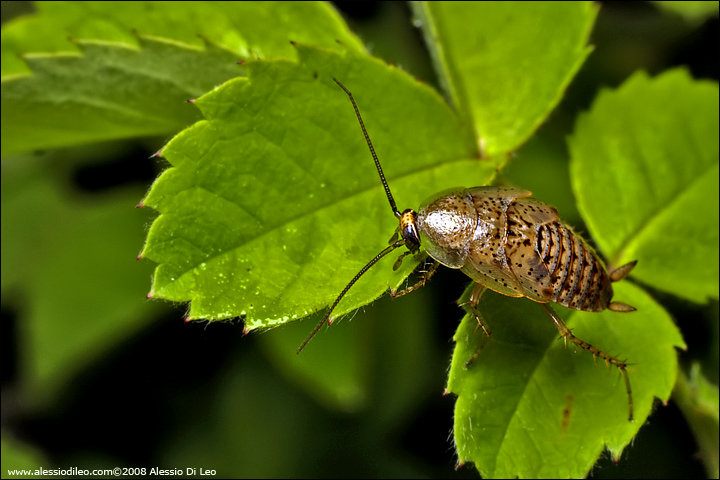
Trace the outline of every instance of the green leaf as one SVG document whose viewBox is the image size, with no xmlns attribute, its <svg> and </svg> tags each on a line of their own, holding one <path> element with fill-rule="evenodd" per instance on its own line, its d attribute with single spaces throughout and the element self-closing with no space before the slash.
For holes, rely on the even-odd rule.
<svg viewBox="0 0 720 480">
<path fill-rule="evenodd" d="M 560 100 L 567 86 L 589 53 L 587 42 L 597 11 L 591 2 L 416 2 L 414 11 L 424 33 L 444 90 L 467 124 L 473 125 L 484 153 L 491 156 L 515 150 L 533 133 Z"/>
<path fill-rule="evenodd" d="M 504 167 L 501 174 L 503 179 L 507 179 L 509 183 L 499 183 L 505 186 L 513 186 L 529 190 L 533 192 L 532 196 L 556 207 L 563 221 L 570 225 L 582 225 L 582 218 L 578 211 L 571 187 L 567 148 L 564 139 L 551 138 L 547 135 L 538 134 L 529 139 Z"/>
<path fill-rule="evenodd" d="M 689 424 L 699 445 L 702 458 L 708 474 L 708 478 L 717 478 L 720 471 L 720 461 L 718 452 L 720 444 L 719 436 L 720 418 L 720 397 L 717 385 L 708 380 L 704 375 L 699 364 L 695 363 L 691 368 L 689 377 L 681 371 L 673 394 L 673 398 L 681 409 Z"/>
<path fill-rule="evenodd" d="M 125 2 L 121 5 L 110 2 L 40 2 L 40 15 L 19 19 L 3 29 L 2 136 L 2 155 L 41 149 L 54 148 L 113 139 L 174 133 L 200 119 L 197 111 L 184 105 L 186 100 L 200 96 L 226 80 L 245 73 L 237 60 L 267 56 L 294 57 L 290 40 L 306 41 L 321 45 L 335 45 L 341 39 L 350 48 L 363 49 L 331 7 L 324 4 L 299 2 L 283 2 L 267 6 L 256 2 L 212 3 Z M 16 65 L 21 54 L 28 67 Z M 36 31 L 45 32 L 37 40 L 33 36 Z M 78 40 L 67 42 L 68 36 Z"/>
<path fill-rule="evenodd" d="M 67 38 L 105 41 L 141 48 L 140 37 L 156 37 L 191 48 L 202 49 L 208 42 L 241 58 L 294 57 L 294 52 L 289 42 L 294 41 L 332 47 L 338 40 L 350 48 L 365 50 L 358 38 L 350 32 L 339 14 L 325 2 L 177 2 L 149 1 L 120 2 L 43 1 L 34 3 L 38 14 L 17 18 L 2 28 L 2 76 L 30 72 L 18 56 L 28 53 L 59 53 L 77 50 Z"/>
<path fill-rule="evenodd" d="M 77 41 L 84 54 L 26 55 L 25 59 L 34 71 L 33 75 L 4 79 L 2 85 L 2 155 L 42 148 L 54 148 L 115 139 L 165 134 L 176 131 L 201 118 L 195 109 L 188 107 L 185 100 L 201 95 L 218 84 L 243 72 L 232 55 L 209 45 L 203 50 L 149 38 L 143 38 L 139 49 L 121 44 L 91 41 Z"/>
<path fill-rule="evenodd" d="M 293 322 L 268 334 L 259 336 L 259 340 L 278 371 L 283 373 L 288 380 L 299 385 L 322 405 L 345 412 L 358 412 L 367 404 L 370 377 L 368 357 L 369 348 L 372 338 L 369 334 L 372 320 L 364 318 L 359 321 L 353 321 L 341 328 L 331 328 L 332 336 L 322 336 L 300 355 L 295 353 L 298 347 L 307 337 L 312 325 L 320 320 L 322 314 L 317 314 L 307 322 Z"/>
<path fill-rule="evenodd" d="M 437 381 L 446 370 L 445 353 L 434 352 L 435 344 L 432 339 L 437 319 L 426 295 L 419 294 L 396 299 L 385 297 L 365 308 L 352 313 L 352 321 L 346 322 L 320 333 L 310 346 L 299 355 L 294 352 L 324 312 L 318 314 L 304 322 L 292 322 L 267 334 L 258 335 L 257 340 L 277 369 L 292 383 L 298 385 L 321 404 L 340 411 L 369 416 L 374 424 L 387 429 L 391 424 L 401 428 L 409 413 L 407 405 L 417 405 L 419 396 L 424 396 L 427 388 L 437 388 Z"/>
<path fill-rule="evenodd" d="M 31 470 L 47 468 L 47 462 L 38 451 L 34 448 L 18 442 L 7 435 L 3 433 L 2 437 L 0 441 L 2 455 L 0 455 L 1 461 L 0 467 L 7 477 L 11 477 L 8 470 Z M 11 478 L 31 478 L 36 475 L 23 475 L 13 474 Z"/>
<path fill-rule="evenodd" d="M 397 227 L 349 100 L 331 79 L 336 76 L 353 92 L 400 208 L 417 206 L 425 196 L 462 182 L 465 186 L 486 184 L 493 175 L 496 163 L 478 160 L 474 139 L 436 93 L 399 70 L 351 50 L 339 52 L 299 46 L 300 62 L 256 60 L 247 64 L 249 79 L 237 78 L 196 101 L 206 119 L 181 133 L 161 151 L 173 166 L 157 180 L 144 202 L 161 213 L 151 228 L 143 256 L 159 263 L 151 293 L 155 297 L 191 302 L 189 318 L 221 319 L 244 315 L 247 329 L 271 326 L 308 315 L 331 303 L 353 276 L 384 247 Z M 335 313 L 339 315 L 363 306 L 398 284 L 416 267 L 421 258 L 407 258 L 397 273 L 391 270 L 394 258 L 386 258 L 366 274 L 348 294 Z"/>
<path fill-rule="evenodd" d="M 709 17 L 717 17 L 719 8 L 719 2 L 715 1 L 653 1 L 652 3 L 662 9 L 677 13 L 682 16 L 691 23 L 698 24 Z"/>
<path fill-rule="evenodd" d="M 632 276 L 651 286 L 697 302 L 718 297 L 719 190 L 718 181 L 719 136 L 718 85 L 714 82 L 692 80 L 684 70 L 672 70 L 652 80 L 643 74 L 636 74 L 616 91 L 600 93 L 590 112 L 579 117 L 574 135 L 569 141 L 572 157 L 572 176 L 579 207 L 597 244 L 614 265 L 637 259 L 639 263 Z"/>
<path fill-rule="evenodd" d="M 78 371 L 107 353 L 112 347 L 143 327 L 157 315 L 160 305 L 142 301 L 145 291 L 143 286 L 150 271 L 149 267 L 134 261 L 147 217 L 131 207 L 140 191 L 136 188 L 127 188 L 96 197 L 70 193 L 67 165 L 77 165 L 79 158 L 122 149 L 116 145 L 104 145 L 89 152 L 76 149 L 39 158 L 29 157 L 3 158 L 2 193 L 2 231 L 13 233 L 2 236 L 2 281 L 3 303 L 18 309 L 18 325 L 23 326 L 19 335 L 23 385 L 28 398 L 37 402 L 48 401 Z"/>
<path fill-rule="evenodd" d="M 458 396 L 455 413 L 455 438 L 460 463 L 473 461 L 483 478 L 578 478 L 586 476 L 606 447 L 618 458 L 652 410 L 655 397 L 668 401 L 677 373 L 677 356 L 673 347 L 684 345 L 678 330 L 667 313 L 642 290 L 626 281 L 615 285 L 616 297 L 636 306 L 638 311 L 628 314 L 605 311 L 601 313 L 578 312 L 553 305 L 555 309 L 577 337 L 631 364 L 628 371 L 633 393 L 635 422 L 628 422 L 628 401 L 625 387 L 614 366 L 609 373 L 600 360 L 595 366 L 591 353 L 581 349 L 576 352 L 572 344 L 565 348 L 556 328 L 538 305 L 527 299 L 516 299 L 485 291 L 478 309 L 491 332 L 490 338 L 485 336 L 472 315 L 465 316 L 455 337 L 457 342 L 447 388 Z M 480 353 L 469 368 L 464 364 L 481 349 Z M 637 341 L 648 336 L 652 331 L 653 342 Z M 468 299 L 471 287 L 465 292 L 464 299 Z"/>
</svg>

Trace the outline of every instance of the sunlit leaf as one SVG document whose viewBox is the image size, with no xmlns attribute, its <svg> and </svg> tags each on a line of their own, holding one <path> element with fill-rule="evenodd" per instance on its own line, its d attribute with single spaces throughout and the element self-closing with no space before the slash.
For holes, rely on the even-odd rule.
<svg viewBox="0 0 720 480">
<path fill-rule="evenodd" d="M 617 90 L 600 94 L 590 112 L 579 118 L 574 135 L 570 140 L 573 185 L 580 209 L 597 244 L 609 260 L 617 265 L 633 260 L 640 262 L 631 275 L 651 286 L 699 302 L 718 297 L 719 260 L 718 256 L 720 204 L 718 178 L 719 144 L 718 83 L 692 80 L 684 70 L 672 70 L 652 80 L 644 74 L 636 74 Z"/>
<path fill-rule="evenodd" d="M 510 298 L 486 290 L 478 309 L 492 334 L 487 338 L 472 315 L 465 317 L 455 337 L 457 343 L 447 388 L 458 396 L 455 417 L 455 437 L 460 463 L 473 461 L 484 478 L 581 478 L 586 476 L 606 447 L 618 458 L 652 410 L 655 397 L 668 400 L 677 374 L 676 346 L 685 345 L 669 315 L 642 290 L 628 283 L 615 284 L 616 297 L 636 306 L 638 310 L 630 314 L 578 312 L 552 305 L 577 337 L 631 364 L 628 374 L 632 386 L 635 422 L 628 422 L 628 401 L 625 386 L 615 367 L 608 370 L 600 359 L 594 364 L 592 354 L 571 344 L 566 349 L 558 332 L 547 315 L 532 300 Z M 470 368 L 464 364 L 480 351 Z M 649 336 L 652 331 L 652 342 L 637 341 Z"/>
<path fill-rule="evenodd" d="M 567 86 L 589 53 L 588 38 L 597 11 L 591 2 L 415 2 L 415 15 L 425 34 L 442 86 L 466 123 L 472 125 L 485 154 L 491 156 L 515 150 L 532 134 L 560 100 Z"/>
<path fill-rule="evenodd" d="M 347 49 L 344 53 L 299 46 L 300 61 L 258 61 L 247 63 L 249 78 L 237 78 L 196 101 L 206 119 L 176 136 L 161 152 L 174 167 L 164 172 L 143 202 L 161 212 L 151 229 L 142 255 L 159 263 L 151 294 L 155 297 L 191 302 L 189 318 L 223 319 L 243 315 L 248 329 L 271 326 L 308 315 L 330 304 L 354 275 L 384 247 L 397 226 L 347 95 L 331 79 L 336 76 L 354 93 L 400 209 L 418 206 L 423 197 L 453 185 L 484 185 L 493 175 L 496 164 L 478 159 L 472 137 L 437 94 L 398 69 Z M 417 265 L 420 259 L 407 258 L 397 273 L 390 268 L 398 255 L 393 255 L 365 274 L 340 305 L 335 314 L 350 312 L 400 283 Z"/>
</svg>

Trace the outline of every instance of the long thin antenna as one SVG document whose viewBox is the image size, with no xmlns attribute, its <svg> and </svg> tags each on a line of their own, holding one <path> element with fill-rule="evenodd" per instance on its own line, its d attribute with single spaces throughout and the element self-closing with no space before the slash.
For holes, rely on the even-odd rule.
<svg viewBox="0 0 720 480">
<path fill-rule="evenodd" d="M 359 278 L 370 268 L 382 258 L 389 253 L 405 244 L 405 239 L 400 239 L 384 249 L 366 265 L 362 268 L 344 289 L 331 306 L 329 310 L 307 338 L 301 345 L 295 353 L 299 354 L 314 336 L 326 322 L 335 308 L 344 296 Z"/>
<path fill-rule="evenodd" d="M 355 110 L 356 115 L 369 148 L 372 155 L 388 199 L 391 207 L 396 217 L 400 218 L 401 214 L 397 208 L 396 204 L 392 195 L 380 164 L 371 141 L 365 127 L 358 108 L 350 91 L 339 81 L 333 77 L 333 79 L 345 92 L 349 97 Z"/>
</svg>

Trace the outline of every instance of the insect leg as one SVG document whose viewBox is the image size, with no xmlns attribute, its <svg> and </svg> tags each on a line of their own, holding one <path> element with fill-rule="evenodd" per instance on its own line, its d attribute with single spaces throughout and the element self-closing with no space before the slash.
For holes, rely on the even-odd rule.
<svg viewBox="0 0 720 480">
<path fill-rule="evenodd" d="M 546 303 L 538 303 L 550 317 L 567 345 L 567 340 L 569 340 L 577 346 L 589 351 L 593 354 L 593 358 L 599 357 L 603 359 L 608 367 L 611 364 L 617 367 L 621 376 L 623 377 L 626 387 L 628 397 L 629 415 L 629 421 L 633 421 L 633 407 L 632 392 L 627 371 L 627 364 L 624 362 L 608 354 L 573 335 L 570 330 L 556 312 Z"/>
<path fill-rule="evenodd" d="M 469 301 L 459 305 L 460 306 L 467 306 L 470 311 L 475 317 L 478 324 L 476 328 L 481 327 L 488 338 L 490 333 L 482 320 L 482 316 L 478 310 L 477 306 L 482 295 L 487 289 L 479 283 L 476 283 L 471 294 Z M 482 350 L 482 345 L 470 359 L 465 362 L 466 368 L 469 368 L 479 356 Z"/>
<path fill-rule="evenodd" d="M 436 261 L 434 259 L 432 265 L 428 269 L 421 272 L 421 279 L 415 284 L 411 286 L 399 291 L 391 290 L 390 294 L 392 298 L 397 298 L 404 295 L 416 290 L 424 286 L 427 281 L 431 278 L 437 269 L 440 264 Z"/>
<path fill-rule="evenodd" d="M 481 327 L 487 336 L 489 337 L 490 333 L 482 320 L 482 317 L 477 309 L 477 306 L 481 297 L 485 290 L 485 287 L 479 283 L 476 283 L 474 287 L 469 301 L 458 305 L 461 306 L 468 306 L 469 310 L 475 317 L 479 327 Z"/>
</svg>

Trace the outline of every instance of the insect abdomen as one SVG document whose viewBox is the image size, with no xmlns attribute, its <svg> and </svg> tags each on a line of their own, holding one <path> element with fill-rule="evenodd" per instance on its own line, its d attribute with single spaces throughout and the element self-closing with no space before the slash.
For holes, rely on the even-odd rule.
<svg viewBox="0 0 720 480">
<path fill-rule="evenodd" d="M 598 312 L 607 309 L 613 294 L 609 276 L 604 266 L 582 239 L 569 228 L 556 219 L 550 220 L 551 215 L 542 213 L 554 208 L 536 200 L 522 199 L 511 204 L 507 212 L 507 231 L 506 254 L 510 265 L 528 297 L 541 302 L 551 301 L 573 309 Z"/>
</svg>

